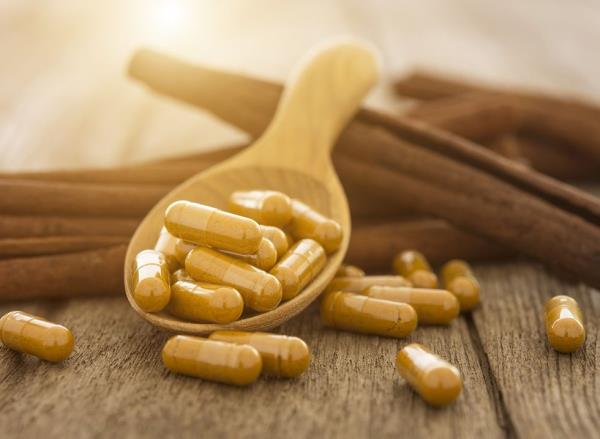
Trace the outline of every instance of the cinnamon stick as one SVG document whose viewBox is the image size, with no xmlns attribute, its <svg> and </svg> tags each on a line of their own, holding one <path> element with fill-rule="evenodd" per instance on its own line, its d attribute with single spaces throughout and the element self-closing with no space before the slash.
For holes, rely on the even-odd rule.
<svg viewBox="0 0 600 439">
<path fill-rule="evenodd" d="M 83 236 L 98 235 L 109 236 L 131 236 L 139 223 L 139 219 L 129 219 L 105 217 L 98 218 L 75 217 L 16 215 L 0 215 L 0 239 L 7 238 L 16 238 L 35 237 L 58 236 L 76 235 Z"/>
<path fill-rule="evenodd" d="M 105 236 L 85 235 L 83 236 L 57 236 L 16 238 L 0 239 L 0 259 L 69 253 L 78 252 L 112 246 L 119 244 L 127 244 L 130 238 L 126 236 Z"/>
</svg>

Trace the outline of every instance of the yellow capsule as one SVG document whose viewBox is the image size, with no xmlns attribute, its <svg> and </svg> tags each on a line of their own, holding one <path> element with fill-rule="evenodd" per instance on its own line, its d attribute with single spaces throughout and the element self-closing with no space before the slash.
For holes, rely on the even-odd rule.
<svg viewBox="0 0 600 439">
<path fill-rule="evenodd" d="M 238 345 L 197 337 L 177 335 L 169 339 L 164 346 L 162 352 L 162 357 L 165 367 L 173 372 L 190 376 L 198 377 L 203 379 L 242 386 L 248 385 L 256 381 L 262 369 L 262 358 L 256 349 L 247 345 Z"/>
<path fill-rule="evenodd" d="M 349 277 L 353 278 L 358 277 L 364 277 L 365 273 L 362 269 L 356 266 L 352 265 L 348 265 L 342 264 L 338 269 L 335 276 L 338 277 Z"/>
<path fill-rule="evenodd" d="M 273 243 L 269 240 L 265 238 L 262 238 L 261 243 L 257 252 L 257 253 L 249 255 L 244 255 L 228 252 L 224 252 L 224 253 L 255 266 L 262 270 L 268 271 L 277 263 L 277 251 Z"/>
<path fill-rule="evenodd" d="M 200 245 L 204 245 L 243 254 L 251 254 L 257 252 L 262 235 L 258 224 L 251 219 L 223 211 L 204 205 L 187 201 L 178 201 L 171 204 L 167 209 L 165 215 L 165 226 L 171 234 L 186 241 Z"/>
<path fill-rule="evenodd" d="M 189 281 L 194 282 L 194 279 L 184 270 L 186 269 L 180 269 L 171 274 L 170 278 L 171 282 L 171 286 L 177 282 L 182 281 Z"/>
<path fill-rule="evenodd" d="M 441 270 L 445 288 L 457 297 L 462 311 L 466 311 L 471 310 L 477 306 L 480 301 L 480 287 L 479 283 L 473 274 L 469 266 L 465 261 L 459 260 L 451 260 L 444 265 Z"/>
<path fill-rule="evenodd" d="M 260 312 L 272 310 L 280 303 L 282 296 L 282 288 L 280 282 L 272 275 L 244 262 L 205 247 L 198 247 L 190 252 L 186 259 L 186 270 L 195 280 L 210 283 L 227 285 L 237 289 L 241 294 L 247 307 Z"/>
<path fill-rule="evenodd" d="M 185 260 L 187 256 L 190 251 L 197 247 L 197 245 L 186 241 L 180 238 L 176 238 L 175 247 L 174 249 L 176 258 L 179 264 L 183 267 L 185 266 Z"/>
<path fill-rule="evenodd" d="M 340 291 L 360 293 L 372 286 L 383 286 L 406 287 L 412 286 L 413 285 L 401 276 L 382 275 L 378 276 L 350 277 L 337 277 L 333 279 L 327 287 L 326 291 Z"/>
<path fill-rule="evenodd" d="M 193 321 L 205 321 L 223 324 L 230 323 L 239 319 L 243 311 L 244 306 L 244 302 L 242 297 L 236 289 L 219 285 L 199 283 L 187 281 L 179 281 L 171 286 L 171 299 L 167 308 L 170 314 L 183 319 Z"/>
<path fill-rule="evenodd" d="M 273 243 L 277 251 L 277 258 L 282 257 L 288 250 L 290 245 L 287 238 L 285 233 L 280 229 L 276 227 L 272 226 L 260 225 L 260 227 L 263 237 L 267 239 Z"/>
<path fill-rule="evenodd" d="M 420 324 L 448 324 L 459 315 L 460 308 L 459 303 L 455 296 L 446 290 L 403 287 L 397 287 L 373 286 L 366 289 L 363 294 L 369 297 L 397 302 L 410 304 L 415 310 L 418 316 Z"/>
<path fill-rule="evenodd" d="M 306 238 L 315 240 L 323 246 L 328 254 L 337 250 L 341 244 L 343 233 L 340 225 L 335 221 L 324 216 L 298 200 L 292 199 L 292 206 L 293 216 L 288 228 L 290 232 L 295 239 L 302 239 Z"/>
<path fill-rule="evenodd" d="M 218 340 L 224 342 L 249 345 L 253 347 L 260 353 L 263 363 L 263 371 L 274 376 L 293 378 L 298 376 L 304 372 L 308 367 L 310 363 L 310 352 L 305 342 L 299 338 L 276 334 L 258 332 L 226 331 L 216 331 L 209 336 L 209 339 Z"/>
<path fill-rule="evenodd" d="M 154 250 L 161 252 L 165 258 L 169 268 L 169 272 L 174 272 L 179 268 L 179 264 L 175 252 L 175 246 L 177 238 L 172 235 L 167 231 L 165 227 L 162 227 L 160 232 L 159 237 L 155 245 Z"/>
<path fill-rule="evenodd" d="M 413 343 L 406 346 L 398 352 L 396 360 L 396 365 L 400 374 L 408 383 L 425 401 L 434 406 L 443 406 L 452 402 L 460 395 L 462 388 L 462 381 L 460 373 L 457 368 L 433 353 L 423 346 L 417 343 Z"/>
<path fill-rule="evenodd" d="M 254 190 L 252 191 L 237 191 L 232 193 L 229 199 L 228 209 L 232 212 L 239 215 L 250 218 L 261 224 L 280 227 L 289 223 L 292 216 L 292 212 L 291 201 L 289 197 L 281 192 L 268 190 Z"/>
<path fill-rule="evenodd" d="M 545 306 L 545 323 L 547 335 L 549 342 L 555 350 L 564 353 L 568 353 L 576 351 L 584 344 L 586 333 L 583 321 L 583 316 L 580 307 L 574 299 L 565 295 L 559 295 L 550 299 Z"/>
<path fill-rule="evenodd" d="M 421 288 L 436 288 L 438 284 L 437 276 L 433 272 L 428 262 L 423 254 L 417 251 L 409 250 L 401 253 L 396 256 L 393 263 L 394 271 L 398 274 L 404 277 L 410 281 L 414 287 Z"/>
<path fill-rule="evenodd" d="M 338 291 L 326 294 L 321 303 L 321 316 L 324 323 L 328 326 L 348 331 L 392 337 L 404 337 L 413 332 L 417 325 L 418 317 L 414 309 L 409 304 L 376 299 L 356 294 Z"/>
<path fill-rule="evenodd" d="M 64 326 L 53 323 L 41 318 L 19 311 L 13 311 L 4 315 L 0 320 L 0 341 L 8 348 L 21 352 L 33 355 L 41 359 L 52 362 L 60 362 L 68 358 L 73 349 L 74 343 L 74 339 L 70 330 Z"/>
<path fill-rule="evenodd" d="M 165 258 L 161 253 L 154 250 L 144 250 L 136 255 L 133 270 L 133 296 L 135 301 L 141 309 L 147 312 L 156 312 L 162 310 L 168 303 L 170 299 L 170 276 L 168 266 Z"/>
<path fill-rule="evenodd" d="M 282 286 L 283 300 L 288 300 L 294 297 L 313 279 L 318 275 L 325 265 L 326 261 L 325 251 L 321 245 L 312 239 L 302 239 L 293 245 L 286 254 L 270 272 L 278 279 Z"/>
</svg>

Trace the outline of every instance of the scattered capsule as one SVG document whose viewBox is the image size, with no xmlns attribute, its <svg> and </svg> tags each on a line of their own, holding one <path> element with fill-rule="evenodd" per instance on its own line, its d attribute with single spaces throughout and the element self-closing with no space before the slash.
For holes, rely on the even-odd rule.
<svg viewBox="0 0 600 439">
<path fill-rule="evenodd" d="M 290 245 L 287 238 L 286 234 L 280 229 L 276 227 L 272 226 L 260 225 L 260 227 L 263 237 L 271 241 L 274 245 L 277 251 L 277 258 L 282 257 L 288 250 Z"/>
<path fill-rule="evenodd" d="M 564 353 L 576 352 L 584 343 L 586 335 L 581 309 L 574 299 L 565 295 L 559 295 L 550 299 L 545 306 L 545 323 L 547 335 L 549 342 L 555 350 Z"/>
<path fill-rule="evenodd" d="M 176 201 L 167 208 L 165 215 L 165 226 L 171 234 L 186 241 L 200 245 L 204 245 L 243 254 L 257 253 L 262 236 L 259 225 L 251 219 L 200 204 L 187 201 Z"/>
<path fill-rule="evenodd" d="M 310 352 L 305 342 L 299 338 L 276 334 L 256 332 L 226 331 L 218 331 L 210 334 L 209 339 L 238 344 L 244 344 L 252 346 L 260 353 L 263 363 L 263 371 L 267 373 L 275 376 L 292 378 L 301 375 L 309 366 L 311 357 Z"/>
<path fill-rule="evenodd" d="M 401 276 L 382 275 L 380 276 L 348 277 L 337 277 L 333 279 L 327 287 L 326 291 L 340 291 L 360 293 L 372 286 L 383 286 L 406 287 L 412 286 L 411 283 Z"/>
<path fill-rule="evenodd" d="M 168 265 L 163 254 L 154 250 L 144 250 L 136 255 L 133 268 L 134 272 L 133 277 L 133 296 L 135 301 L 140 308 L 147 312 L 156 312 L 162 310 L 169 302 L 171 293 L 170 288 L 170 277 Z"/>
<path fill-rule="evenodd" d="M 395 272 L 409 280 L 415 288 L 436 288 L 438 284 L 437 276 L 433 272 L 428 262 L 423 254 L 417 251 L 409 250 L 398 254 L 394 260 L 393 264 Z"/>
<path fill-rule="evenodd" d="M 413 343 L 406 346 L 398 352 L 396 360 L 396 365 L 400 374 L 408 383 L 425 401 L 434 406 L 443 406 L 452 402 L 460 395 L 462 388 L 462 381 L 460 373 L 457 368 L 433 353 L 423 346 L 417 343 Z"/>
<path fill-rule="evenodd" d="M 272 275 L 249 264 L 206 247 L 198 247 L 190 252 L 187 257 L 185 263 L 186 270 L 195 280 L 210 283 L 227 285 L 237 289 L 241 294 L 247 307 L 260 312 L 272 310 L 280 303 L 282 296 L 282 288 L 279 280 Z"/>
<path fill-rule="evenodd" d="M 335 252 L 341 244 L 343 235 L 341 227 L 337 222 L 322 215 L 305 204 L 293 198 L 292 205 L 293 216 L 288 228 L 294 238 L 298 239 L 302 239 L 306 238 L 315 240 L 323 246 L 327 253 Z"/>
<path fill-rule="evenodd" d="M 185 266 L 185 260 L 187 256 L 190 251 L 197 247 L 197 245 L 186 241 L 180 238 L 177 238 L 175 244 L 174 253 L 175 251 L 175 256 L 179 264 L 183 267 Z"/>
<path fill-rule="evenodd" d="M 342 264 L 338 269 L 335 276 L 338 277 L 349 277 L 353 278 L 358 277 L 364 277 L 365 273 L 362 269 L 356 266 L 352 265 L 348 265 Z"/>
<path fill-rule="evenodd" d="M 0 341 L 7 347 L 14 350 L 32 355 L 44 360 L 52 362 L 60 362 L 68 358 L 73 349 L 74 343 L 74 339 L 70 330 L 64 326 L 53 323 L 41 318 L 19 311 L 13 311 L 4 315 L 0 320 Z"/>
<path fill-rule="evenodd" d="M 400 303 L 372 298 L 356 294 L 338 291 L 326 294 L 321 303 L 321 316 L 324 323 L 328 326 L 348 331 L 392 337 L 404 337 L 413 332 L 417 325 L 418 318 L 414 308 L 405 303 Z"/>
<path fill-rule="evenodd" d="M 238 291 L 233 288 L 219 285 L 198 283 L 187 281 L 179 281 L 171 286 L 171 299 L 167 307 L 168 312 L 173 315 L 180 318 L 191 321 L 205 321 L 223 324 L 230 323 L 239 319 L 244 309 L 244 302 L 242 297 Z"/>
<path fill-rule="evenodd" d="M 325 265 L 326 259 L 325 251 L 321 245 L 312 239 L 302 239 L 293 245 L 286 254 L 270 272 L 278 279 L 282 286 L 283 300 L 288 300 L 294 297 L 313 279 L 318 275 Z"/>
<path fill-rule="evenodd" d="M 169 268 L 169 272 L 174 272 L 179 268 L 179 264 L 175 254 L 175 245 L 177 238 L 172 235 L 167 231 L 165 227 L 162 227 L 160 232 L 159 237 L 155 245 L 154 250 L 161 252 L 165 258 Z"/>
<path fill-rule="evenodd" d="M 456 296 L 460 304 L 461 311 L 469 311 L 476 307 L 480 301 L 480 287 L 479 283 L 473 274 L 469 266 L 465 261 L 459 260 L 451 260 L 444 265 L 441 270 L 444 281 L 444 285 L 446 289 Z"/>
<path fill-rule="evenodd" d="M 173 372 L 190 376 L 198 377 L 203 379 L 242 386 L 249 385 L 256 381 L 262 369 L 262 359 L 257 350 L 251 346 L 233 344 L 197 337 L 178 335 L 169 339 L 164 346 L 162 352 L 162 357 L 165 367 Z"/>
<path fill-rule="evenodd" d="M 400 287 L 373 286 L 368 288 L 363 292 L 366 296 L 379 299 L 410 304 L 415 310 L 418 316 L 420 324 L 448 324 L 459 315 L 460 306 L 456 297 L 451 293 L 445 290 L 435 289 Z"/>
<path fill-rule="evenodd" d="M 290 222 L 292 215 L 291 199 L 288 196 L 278 191 L 262 190 L 254 190 L 252 191 L 237 191 L 231 194 L 228 207 L 231 212 L 250 218 L 261 224 L 276 226 L 283 226 Z"/>
<path fill-rule="evenodd" d="M 268 271 L 277 263 L 277 251 L 273 243 L 269 240 L 265 238 L 262 238 L 258 251 L 254 254 L 248 255 L 243 255 L 227 252 L 223 252 L 238 259 L 253 265 L 262 270 Z"/>
<path fill-rule="evenodd" d="M 171 274 L 170 278 L 171 282 L 171 286 L 177 282 L 181 281 L 185 281 L 194 282 L 194 279 L 184 270 L 186 269 L 180 269 Z"/>
</svg>

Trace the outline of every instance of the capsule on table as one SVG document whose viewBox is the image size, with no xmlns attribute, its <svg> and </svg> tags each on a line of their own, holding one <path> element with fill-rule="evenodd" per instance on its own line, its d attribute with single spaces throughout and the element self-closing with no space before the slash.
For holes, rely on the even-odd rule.
<svg viewBox="0 0 600 439">
<path fill-rule="evenodd" d="M 228 207 L 231 212 L 254 220 L 261 224 L 275 226 L 284 226 L 290 222 L 292 215 L 291 201 L 289 197 L 281 192 L 268 190 L 254 190 L 252 191 L 237 191 L 231 194 Z"/>
<path fill-rule="evenodd" d="M 326 261 L 325 251 L 321 245 L 312 239 L 302 239 L 293 245 L 283 258 L 282 258 L 270 272 L 279 280 L 282 286 L 282 290 L 283 300 L 288 300 L 294 297 L 313 279 L 318 275 L 325 265 Z"/>
<path fill-rule="evenodd" d="M 353 278 L 360 277 L 364 277 L 365 273 L 362 269 L 356 266 L 352 265 L 348 265 L 342 264 L 338 269 L 335 275 L 337 277 L 349 277 Z"/>
<path fill-rule="evenodd" d="M 469 266 L 465 261 L 459 260 L 451 260 L 444 265 L 441 270 L 445 288 L 457 297 L 460 304 L 461 311 L 469 311 L 476 307 L 480 301 L 480 287 L 479 283 L 473 274 Z"/>
<path fill-rule="evenodd" d="M 254 254 L 248 255 L 237 254 L 229 252 L 224 252 L 227 254 L 254 266 L 262 270 L 268 271 L 277 263 L 277 251 L 273 243 L 269 240 L 265 238 L 262 238 L 258 251 Z"/>
<path fill-rule="evenodd" d="M 580 307 L 574 299 L 565 295 L 559 295 L 550 299 L 545 306 L 545 323 L 548 340 L 552 347 L 559 352 L 566 353 L 576 352 L 582 346 L 585 341 L 586 333 L 583 321 L 583 316 Z"/>
<path fill-rule="evenodd" d="M 337 291 L 326 294 L 321 303 L 321 316 L 324 323 L 328 326 L 348 331 L 392 337 L 404 337 L 413 332 L 417 325 L 418 317 L 414 309 L 409 304 L 376 299 L 356 294 Z"/>
<path fill-rule="evenodd" d="M 282 288 L 279 280 L 272 275 L 249 264 L 205 247 L 198 247 L 190 252 L 186 259 L 186 270 L 195 280 L 205 282 L 230 286 L 238 290 L 241 294 L 247 307 L 260 312 L 272 310 L 280 303 L 282 296 Z"/>
<path fill-rule="evenodd" d="M 414 287 L 421 288 L 436 288 L 438 284 L 437 276 L 433 272 L 428 262 L 423 254 L 417 251 L 410 250 L 399 253 L 394 260 L 393 265 L 395 272 L 410 281 Z"/>
<path fill-rule="evenodd" d="M 175 246 L 174 250 L 175 256 L 179 264 L 183 267 L 185 266 L 185 260 L 187 256 L 190 251 L 197 247 L 197 245 L 186 241 L 178 237 L 175 242 Z"/>
<path fill-rule="evenodd" d="M 340 225 L 335 221 L 326 217 L 298 200 L 292 199 L 292 206 L 293 216 L 288 228 L 290 232 L 295 239 L 302 239 L 306 238 L 315 240 L 324 247 L 325 251 L 329 253 L 336 251 L 339 247 L 342 241 L 343 233 Z"/>
<path fill-rule="evenodd" d="M 272 242 L 276 249 L 277 253 L 277 258 L 282 257 L 288 250 L 290 245 L 287 237 L 284 231 L 276 227 L 272 226 L 260 225 L 260 227 L 263 237 L 267 239 Z"/>
<path fill-rule="evenodd" d="M 420 324 L 448 324 L 459 315 L 460 307 L 459 303 L 455 296 L 446 290 L 438 289 L 413 288 L 407 287 L 395 287 L 373 286 L 366 289 L 363 293 L 369 297 L 397 302 L 406 303 L 412 306 L 415 310 L 418 316 Z"/>
<path fill-rule="evenodd" d="M 333 279 L 327 287 L 326 291 L 340 291 L 360 293 L 372 286 L 383 286 L 412 287 L 411 283 L 401 276 L 383 275 L 378 276 L 350 277 L 337 277 Z"/>
<path fill-rule="evenodd" d="M 262 357 L 263 365 L 263 371 L 267 373 L 275 376 L 292 378 L 301 375 L 308 367 L 310 363 L 310 352 L 305 342 L 299 338 L 276 334 L 257 332 L 227 331 L 216 331 L 209 336 L 209 339 L 230 343 L 250 345 L 256 349 Z"/>
<path fill-rule="evenodd" d="M 225 324 L 238 320 L 243 311 L 244 305 L 243 299 L 239 292 L 233 288 L 219 285 L 199 283 L 187 281 L 179 281 L 171 286 L 171 299 L 167 307 L 168 312 L 177 317 L 194 322 L 203 321 Z"/>
<path fill-rule="evenodd" d="M 233 344 L 197 337 L 177 335 L 169 339 L 164 346 L 162 352 L 162 359 L 165 367 L 172 372 L 223 383 L 244 386 L 255 382 L 262 370 L 262 359 L 257 350 L 251 346 Z"/>
<path fill-rule="evenodd" d="M 60 362 L 68 358 L 73 349 L 74 343 L 74 339 L 71 331 L 67 328 L 21 311 L 13 311 L 4 315 L 0 320 L 0 341 L 7 347 L 14 350 L 32 355 L 44 360 L 52 362 Z"/>
<path fill-rule="evenodd" d="M 457 368 L 433 353 L 423 346 L 417 343 L 413 343 L 406 346 L 397 354 L 396 363 L 397 368 L 400 374 L 408 383 L 425 401 L 434 406 L 443 406 L 452 402 L 460 395 L 462 388 L 462 381 L 460 373 Z"/>
<path fill-rule="evenodd" d="M 168 265 L 165 258 L 161 253 L 154 250 L 144 250 L 136 255 L 134 262 L 133 273 L 133 297 L 138 306 L 143 310 L 147 312 L 156 312 L 162 310 L 169 302 L 171 293 L 170 288 L 170 277 Z"/>
<path fill-rule="evenodd" d="M 165 227 L 162 227 L 160 232 L 159 237 L 155 245 L 154 250 L 161 252 L 164 256 L 168 265 L 170 273 L 176 271 L 179 267 L 179 263 L 176 257 L 175 252 L 175 245 L 177 238 L 172 235 L 167 231 Z"/>
<path fill-rule="evenodd" d="M 171 204 L 167 209 L 165 215 L 165 226 L 172 235 L 194 244 L 204 245 L 243 254 L 254 254 L 258 249 L 262 236 L 259 226 L 254 220 L 197 203 L 186 201 L 178 201 Z"/>
</svg>

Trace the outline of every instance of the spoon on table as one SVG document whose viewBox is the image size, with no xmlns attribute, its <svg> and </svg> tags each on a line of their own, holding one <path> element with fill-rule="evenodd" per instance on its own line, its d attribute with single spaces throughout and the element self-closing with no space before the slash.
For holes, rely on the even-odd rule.
<svg viewBox="0 0 600 439">
<path fill-rule="evenodd" d="M 347 252 L 351 229 L 349 208 L 346 197 L 331 162 L 330 152 L 339 134 L 357 110 L 364 97 L 378 79 L 378 64 L 373 52 L 363 45 L 352 41 L 319 47 L 299 67 L 290 78 L 273 119 L 263 135 L 250 146 L 235 156 L 211 168 L 192 177 L 171 191 L 149 212 L 137 229 L 130 242 L 125 259 L 124 272 L 126 296 L 134 310 L 150 323 L 171 331 L 199 334 L 204 334 L 223 329 L 250 330 L 265 330 L 278 326 L 299 313 L 315 300 L 334 276 Z M 339 223 L 343 232 L 343 240 L 338 250 L 328 256 L 326 265 L 319 275 L 303 289 L 300 294 L 271 311 L 246 317 L 229 324 L 200 323 L 184 321 L 165 312 L 149 313 L 140 309 L 133 298 L 132 277 L 133 260 L 138 252 L 154 247 L 163 223 L 165 210 L 175 200 L 188 200 L 226 210 L 228 197 L 232 192 L 254 189 L 277 190 L 300 200 Z"/>
</svg>

